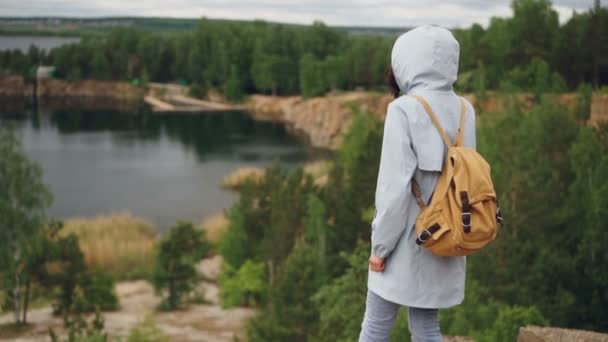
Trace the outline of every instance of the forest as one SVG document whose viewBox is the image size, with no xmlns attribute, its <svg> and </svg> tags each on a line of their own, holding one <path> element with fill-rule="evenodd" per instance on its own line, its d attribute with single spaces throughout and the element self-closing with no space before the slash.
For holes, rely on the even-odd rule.
<svg viewBox="0 0 608 342">
<path fill-rule="evenodd" d="M 236 22 L 201 19 L 193 30 L 160 32 L 134 28 L 116 28 L 105 34 L 85 35 L 80 43 L 60 47 L 47 52 L 32 48 L 27 52 L 5 51 L 0 53 L 0 70 L 32 77 L 34 67 L 40 63 L 56 66 L 56 77 L 71 79 L 132 80 L 143 82 L 176 82 L 191 85 L 194 95 L 203 96 L 208 89 L 215 88 L 231 100 L 240 100 L 247 94 L 258 93 L 285 95 L 301 94 L 307 97 L 321 95 L 333 90 L 382 89 L 394 36 L 352 35 L 317 21 L 309 27 L 262 22 Z M 512 2 L 513 16 L 508 18 L 493 18 L 486 29 L 479 24 L 453 31 L 461 46 L 460 75 L 457 85 L 459 91 L 476 92 L 488 90 L 562 92 L 576 89 L 580 84 L 589 83 L 597 87 L 608 82 L 608 9 L 599 7 L 583 13 L 576 13 L 564 24 L 560 25 L 557 12 L 552 9 L 550 0 L 516 0 Z"/>
<path fill-rule="evenodd" d="M 500 203 L 506 217 L 498 238 L 491 246 L 468 258 L 466 296 L 463 305 L 439 312 L 442 332 L 448 335 L 472 336 L 477 341 L 515 341 L 520 326 L 531 324 L 608 331 L 608 311 L 604 310 L 608 302 L 608 254 L 604 248 L 608 242 L 608 233 L 605 228 L 608 188 L 608 125 L 590 129 L 575 111 L 555 105 L 550 95 L 545 95 L 529 114 L 522 114 L 512 97 L 513 106 L 482 121 L 478 130 L 478 148 L 491 164 Z M 225 263 L 225 270 L 220 282 L 224 306 L 248 305 L 262 308 L 262 312 L 251 322 L 248 331 L 249 341 L 353 341 L 357 339 L 365 303 L 370 227 L 383 127 L 381 121 L 366 113 L 360 112 L 332 166 L 325 186 L 320 186 L 301 170 L 289 172 L 279 167 L 269 168 L 261 181 L 249 183 L 242 188 L 240 200 L 229 211 L 230 227 L 220 247 Z M 393 341 L 403 341 L 407 334 L 406 319 L 400 318 L 393 335 Z"/>
</svg>

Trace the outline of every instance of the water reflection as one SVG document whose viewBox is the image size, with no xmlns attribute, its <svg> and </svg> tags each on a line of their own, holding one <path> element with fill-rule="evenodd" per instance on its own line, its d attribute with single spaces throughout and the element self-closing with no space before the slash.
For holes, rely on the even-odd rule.
<svg viewBox="0 0 608 342">
<path fill-rule="evenodd" d="M 325 154 L 306 147 L 302 142 L 287 133 L 282 125 L 266 122 L 258 122 L 241 112 L 213 113 L 180 115 L 174 114 L 158 115 L 142 109 L 128 112 L 86 110 L 63 110 L 13 113 L 0 113 L 0 123 L 10 121 L 16 124 L 27 154 L 42 165 L 46 182 L 50 185 L 56 199 L 49 214 L 62 218 L 81 215 L 89 216 L 125 209 L 151 220 L 164 228 L 179 219 L 199 220 L 230 205 L 237 195 L 221 189 L 218 185 L 225 175 L 242 166 L 267 166 L 276 160 L 290 167 L 307 160 L 319 158 Z"/>
</svg>

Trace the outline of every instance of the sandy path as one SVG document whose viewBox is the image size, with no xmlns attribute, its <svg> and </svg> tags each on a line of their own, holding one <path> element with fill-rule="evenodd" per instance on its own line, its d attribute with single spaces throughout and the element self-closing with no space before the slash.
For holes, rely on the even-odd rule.
<svg viewBox="0 0 608 342">
<path fill-rule="evenodd" d="M 126 336 L 129 330 L 147 318 L 152 318 L 160 329 L 174 341 L 185 341 L 232 342 L 235 336 L 241 336 L 247 320 L 255 314 L 255 310 L 248 308 L 238 308 L 226 310 L 219 305 L 218 290 L 215 281 L 219 275 L 221 267 L 221 257 L 216 256 L 203 260 L 197 267 L 206 280 L 199 285 L 204 292 L 205 301 L 209 304 L 191 304 L 185 309 L 174 312 L 159 312 L 155 310 L 160 300 L 155 294 L 152 286 L 145 281 L 137 281 L 121 282 L 116 285 L 116 292 L 120 300 L 121 307 L 118 311 L 104 313 L 106 331 L 113 336 Z M 19 341 L 23 342 L 50 341 L 48 337 L 48 329 L 52 328 L 57 331 L 62 331 L 62 319 L 51 316 L 51 308 L 33 309 L 28 314 L 28 319 L 31 324 L 29 328 L 18 336 L 1 339 L 0 341 Z M 0 325 L 12 322 L 12 314 L 0 315 Z"/>
</svg>

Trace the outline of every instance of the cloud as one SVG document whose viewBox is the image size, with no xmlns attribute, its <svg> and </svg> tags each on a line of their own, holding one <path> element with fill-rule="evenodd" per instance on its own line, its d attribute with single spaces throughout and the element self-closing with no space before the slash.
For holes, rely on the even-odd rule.
<svg viewBox="0 0 608 342">
<path fill-rule="evenodd" d="M 244 19 L 249 20 L 255 19 L 306 24 L 318 19 L 332 25 L 375 26 L 411 26 L 425 24 L 436 24 L 448 27 L 468 26 L 476 22 L 486 25 L 492 16 L 507 16 L 511 14 L 510 0 L 428 0 L 424 1 L 416 0 L 265 0 L 254 1 L 250 0 L 70 0 L 0 0 L 0 16 L 71 16 L 86 17 L 109 16 L 165 16 L 194 18 L 205 16 L 211 18 Z M 593 0 L 555 0 L 553 2 L 562 22 L 569 18 L 573 10 L 584 11 L 593 5 Z"/>
</svg>

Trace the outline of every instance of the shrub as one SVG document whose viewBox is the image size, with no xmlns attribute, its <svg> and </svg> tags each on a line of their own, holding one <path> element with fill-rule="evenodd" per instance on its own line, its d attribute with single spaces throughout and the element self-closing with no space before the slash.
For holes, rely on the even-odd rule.
<svg viewBox="0 0 608 342">
<path fill-rule="evenodd" d="M 83 282 L 81 286 L 83 290 L 83 296 L 77 300 L 76 305 L 77 310 L 84 312 L 91 312 L 97 309 L 105 311 L 116 310 L 119 308 L 119 302 L 114 290 L 114 280 L 111 275 L 100 270 L 98 270 L 91 273 Z"/>
<path fill-rule="evenodd" d="M 99 311 L 96 311 L 94 319 L 90 322 L 89 322 L 79 313 L 66 317 L 64 322 L 68 335 L 66 339 L 62 339 L 56 334 L 52 328 L 49 329 L 49 336 L 52 342 L 108 342 L 109 340 L 108 336 L 104 329 L 105 322 L 103 317 Z"/>
<path fill-rule="evenodd" d="M 319 311 L 319 328 L 317 341 L 329 341 L 344 342 L 357 340 L 359 334 L 361 322 L 365 308 L 366 285 L 369 251 L 369 244 L 361 243 L 352 254 L 341 254 L 347 260 L 349 267 L 344 274 L 323 287 L 313 296 L 313 300 Z"/>
<path fill-rule="evenodd" d="M 127 336 L 126 342 L 168 342 L 169 338 L 156 326 L 154 321 L 150 318 L 148 318 L 130 330 L 128 337 Z"/>
<path fill-rule="evenodd" d="M 254 306 L 260 303 L 265 296 L 266 292 L 265 268 L 263 263 L 258 263 L 248 260 L 236 271 L 229 263 L 224 263 L 224 269 L 220 278 L 220 286 L 221 290 L 220 294 L 223 306 L 227 308 L 241 305 L 250 306 Z"/>
<path fill-rule="evenodd" d="M 528 325 L 546 325 L 547 321 L 543 317 L 541 313 L 534 307 L 509 306 L 501 309 L 497 318 L 491 329 L 483 334 L 487 337 L 482 338 L 478 338 L 478 341 L 516 341 L 518 333 L 520 327 Z"/>
<path fill-rule="evenodd" d="M 577 103 L 575 109 L 576 118 L 580 122 L 584 123 L 588 121 L 590 117 L 591 113 L 591 104 L 593 92 L 592 86 L 588 84 L 580 84 L 577 91 Z"/>
</svg>

